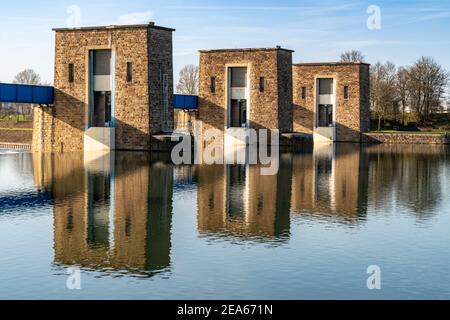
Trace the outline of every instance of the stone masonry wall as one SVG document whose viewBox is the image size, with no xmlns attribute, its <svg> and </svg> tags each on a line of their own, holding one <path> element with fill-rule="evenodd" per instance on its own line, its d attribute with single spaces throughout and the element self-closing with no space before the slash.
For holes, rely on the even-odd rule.
<svg viewBox="0 0 450 320">
<path fill-rule="evenodd" d="M 284 51 L 280 50 L 278 53 L 278 87 L 279 111 L 278 115 L 279 127 L 280 131 L 284 133 L 291 133 L 293 130 L 293 92 L 292 69 L 292 52 L 288 51 Z"/>
<path fill-rule="evenodd" d="M 406 133 L 371 133 L 363 135 L 363 142 L 368 143 L 374 143 L 397 144 L 424 144 L 429 145 L 450 144 L 450 134 L 426 134 L 414 133 L 410 134 Z"/>
<path fill-rule="evenodd" d="M 149 135 L 151 132 L 149 127 L 150 117 L 149 111 L 148 64 L 149 59 L 148 57 L 147 28 L 141 28 L 137 29 L 118 29 L 113 35 L 113 44 L 116 58 L 115 67 L 115 106 L 116 128 L 116 149 L 139 150 L 149 150 L 150 146 L 150 139 Z M 132 82 L 127 82 L 126 74 L 127 62 L 131 62 L 133 67 L 132 74 Z"/>
<path fill-rule="evenodd" d="M 182 131 L 180 130 L 185 130 L 189 131 L 192 136 L 195 132 L 194 127 L 195 129 L 195 122 L 197 121 L 198 117 L 198 111 L 197 111 L 174 110 L 174 129 L 177 130 Z"/>
<path fill-rule="evenodd" d="M 149 100 L 151 113 L 150 118 L 150 129 L 152 134 L 172 131 L 174 126 L 174 121 L 173 96 L 174 92 L 173 77 L 173 57 L 172 32 L 165 30 L 150 28 L 148 33 L 149 67 L 149 72 L 148 76 L 150 100 Z M 168 105 L 168 114 L 163 114 L 163 85 L 162 78 L 166 74 L 168 89 L 167 93 Z"/>
<path fill-rule="evenodd" d="M 361 142 L 361 133 L 367 131 L 370 119 L 369 100 L 369 66 L 364 64 L 347 64 L 337 63 L 335 64 L 302 64 L 293 66 L 294 100 L 294 131 L 299 132 L 312 133 L 314 129 L 315 118 L 316 90 L 316 79 L 323 77 L 334 77 L 336 81 L 336 105 L 337 141 L 342 142 Z M 344 100 L 344 87 L 349 86 L 349 98 Z M 301 93 L 302 87 L 306 87 L 306 99 L 302 99 Z"/>
<path fill-rule="evenodd" d="M 65 29 L 56 30 L 55 61 L 55 105 L 51 110 L 39 111 L 35 122 L 35 128 L 40 126 L 41 132 L 36 134 L 35 145 L 35 151 L 82 151 L 84 147 L 84 131 L 88 121 L 89 99 L 88 71 L 89 65 L 89 51 L 97 49 L 113 49 L 116 58 L 114 74 L 116 133 L 116 149 L 145 150 L 150 150 L 150 134 L 162 131 L 159 124 L 161 117 L 157 115 L 161 108 L 160 98 L 161 96 L 159 72 L 157 79 L 150 76 L 149 71 L 155 72 L 155 65 L 161 65 L 167 69 L 169 90 L 169 113 L 166 120 L 171 126 L 173 114 L 171 110 L 173 89 L 172 46 L 172 30 L 144 25 L 140 27 L 125 27 L 81 29 L 77 30 Z M 133 63 L 133 77 L 132 82 L 126 82 L 127 62 Z M 70 83 L 68 79 L 69 64 L 74 64 L 74 82 Z M 40 125 L 44 121 L 46 126 Z M 42 143 L 37 143 L 40 138 Z"/>
<path fill-rule="evenodd" d="M 370 130 L 371 113 L 370 108 L 370 65 L 363 64 L 360 68 L 360 90 L 361 88 L 360 95 L 360 108 L 361 130 L 363 133 L 371 131 Z"/>
<path fill-rule="evenodd" d="M 283 132 L 289 132 L 291 127 L 292 97 L 290 88 L 291 78 L 287 72 L 292 61 L 292 52 L 279 49 L 239 49 L 233 50 L 201 51 L 200 58 L 199 116 L 203 124 L 203 129 L 214 128 L 223 130 L 226 125 L 227 99 L 227 66 L 243 66 L 247 65 L 250 78 L 250 119 L 251 127 L 257 129 L 263 128 L 272 129 L 279 129 Z M 260 77 L 265 77 L 265 92 L 259 91 Z M 215 93 L 211 93 L 210 87 L 211 83 L 211 77 L 215 77 L 216 85 Z M 280 88 L 284 84 L 284 88 L 280 92 Z"/>
</svg>

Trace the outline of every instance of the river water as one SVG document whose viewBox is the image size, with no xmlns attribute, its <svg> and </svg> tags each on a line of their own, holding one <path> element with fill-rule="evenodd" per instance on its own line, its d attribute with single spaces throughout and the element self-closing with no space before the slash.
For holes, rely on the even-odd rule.
<svg viewBox="0 0 450 320">
<path fill-rule="evenodd" d="M 281 155 L 279 173 L 273 176 L 262 176 L 260 167 L 248 165 L 175 166 L 163 155 L 151 155 L 147 153 L 117 152 L 96 157 L 79 154 L 45 155 L 0 151 L 0 299 L 356 299 L 450 299 L 450 148 L 442 146 L 337 145 Z M 381 289 L 369 290 L 367 269 L 377 267 Z"/>
</svg>

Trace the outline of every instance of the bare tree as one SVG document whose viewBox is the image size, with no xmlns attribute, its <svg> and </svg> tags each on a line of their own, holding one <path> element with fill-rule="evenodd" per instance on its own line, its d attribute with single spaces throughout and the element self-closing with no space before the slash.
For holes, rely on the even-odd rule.
<svg viewBox="0 0 450 320">
<path fill-rule="evenodd" d="M 439 109 L 443 101 L 448 83 L 449 75 L 447 71 L 431 57 L 421 57 L 411 68 L 409 74 L 410 81 L 409 85 L 411 106 L 419 118 L 419 123 L 423 124 L 430 119 L 430 115 Z"/>
<path fill-rule="evenodd" d="M 450 114 L 450 87 L 449 87 L 446 94 L 445 102 L 445 106 L 443 111 L 448 114 Z"/>
<path fill-rule="evenodd" d="M 18 73 L 15 77 L 12 83 L 19 84 L 38 85 L 42 85 L 41 78 L 33 69 L 27 69 Z M 21 110 L 20 114 L 24 115 L 25 114 L 31 115 L 32 106 L 28 104 L 17 104 L 17 107 Z"/>
<path fill-rule="evenodd" d="M 13 81 L 13 83 L 18 84 L 41 85 L 41 78 L 34 70 L 30 69 L 26 69 L 18 73 L 15 77 Z"/>
<path fill-rule="evenodd" d="M 177 87 L 177 91 L 182 94 L 193 95 L 198 95 L 199 77 L 199 68 L 194 65 L 185 65 L 181 70 L 179 76 L 179 81 Z"/>
<path fill-rule="evenodd" d="M 365 61 L 365 57 L 361 51 L 355 50 L 351 50 L 353 51 L 348 51 L 343 53 L 340 58 L 341 60 L 341 62 L 363 62 Z"/>
<path fill-rule="evenodd" d="M 381 130 L 381 125 L 382 121 L 385 121 L 391 109 L 395 110 L 398 100 L 396 89 L 396 72 L 397 74 L 396 66 L 390 62 L 383 63 L 378 62 L 371 67 L 371 104 L 372 110 L 378 118 L 378 130 Z"/>
<path fill-rule="evenodd" d="M 406 109 L 409 103 L 410 97 L 410 72 L 409 68 L 401 67 L 400 67 L 397 72 L 397 91 L 401 106 L 401 124 L 404 125 L 405 123 L 405 115 Z"/>
</svg>

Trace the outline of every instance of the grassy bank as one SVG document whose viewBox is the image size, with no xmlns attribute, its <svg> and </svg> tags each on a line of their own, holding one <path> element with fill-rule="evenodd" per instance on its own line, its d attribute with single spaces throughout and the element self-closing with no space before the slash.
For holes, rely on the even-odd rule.
<svg viewBox="0 0 450 320">
<path fill-rule="evenodd" d="M 33 129 L 31 128 L 1 128 L 0 126 L 0 131 L 31 131 L 32 133 Z"/>
<path fill-rule="evenodd" d="M 383 130 L 381 131 L 372 131 L 369 133 L 374 134 L 378 134 L 376 133 L 385 134 L 409 134 L 434 135 L 450 134 L 450 131 L 446 132 L 447 131 L 407 131 L 387 130 Z"/>
<path fill-rule="evenodd" d="M 0 122 L 28 122 L 33 121 L 33 117 L 28 115 L 0 115 Z"/>
</svg>

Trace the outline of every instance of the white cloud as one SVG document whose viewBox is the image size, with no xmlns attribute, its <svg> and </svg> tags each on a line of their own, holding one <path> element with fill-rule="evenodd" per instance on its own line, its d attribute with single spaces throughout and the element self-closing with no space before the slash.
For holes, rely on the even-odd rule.
<svg viewBox="0 0 450 320">
<path fill-rule="evenodd" d="M 118 21 L 119 25 L 126 25 L 141 24 L 150 22 L 153 17 L 153 12 L 149 11 L 145 11 L 147 12 L 139 12 L 126 14 L 119 16 Z"/>
</svg>

